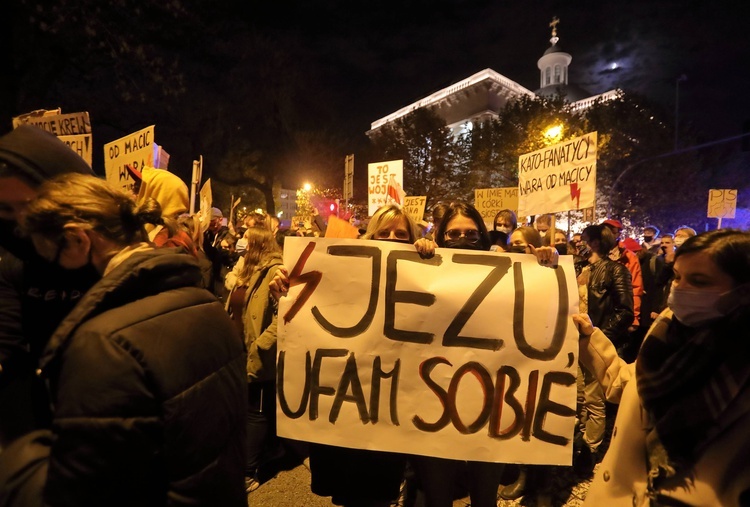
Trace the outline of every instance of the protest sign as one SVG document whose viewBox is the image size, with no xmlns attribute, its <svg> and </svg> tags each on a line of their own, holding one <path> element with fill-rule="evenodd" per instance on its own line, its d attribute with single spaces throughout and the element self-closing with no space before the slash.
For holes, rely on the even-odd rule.
<svg viewBox="0 0 750 507">
<path fill-rule="evenodd" d="M 13 129 L 23 124 L 32 125 L 42 129 L 56 136 L 78 154 L 92 167 L 92 159 L 93 145 L 90 120 L 88 112 L 82 112 L 62 114 L 60 108 L 53 110 L 37 110 L 12 118 Z"/>
<path fill-rule="evenodd" d="M 199 220 L 202 232 L 204 232 L 208 229 L 212 216 L 212 206 L 213 202 L 211 180 L 209 177 L 199 191 L 199 203 L 200 207 L 198 213 Z"/>
<path fill-rule="evenodd" d="M 80 155 L 88 164 L 90 166 L 92 166 L 93 141 L 91 134 L 82 134 L 78 135 L 64 135 L 57 137 L 74 151 Z"/>
<path fill-rule="evenodd" d="M 388 203 L 388 197 L 389 183 L 396 183 L 399 189 L 403 187 L 403 160 L 395 160 L 368 164 L 368 213 L 371 217 L 378 208 Z"/>
<path fill-rule="evenodd" d="M 508 209 L 516 213 L 518 208 L 518 187 L 501 187 L 499 188 L 475 189 L 474 194 L 474 206 L 482 216 L 483 220 L 486 224 L 493 224 L 494 218 L 498 212 L 504 209 Z"/>
<path fill-rule="evenodd" d="M 519 197 L 518 214 L 526 216 L 581 209 L 594 206 L 596 183 L 597 132 L 594 132 L 523 155 L 519 159 Z"/>
<path fill-rule="evenodd" d="M 575 418 L 578 333 L 570 317 L 579 307 L 572 257 L 563 255 L 557 268 L 540 267 L 534 256 L 438 248 L 434 257 L 422 260 L 413 246 L 384 241 L 340 240 L 287 237 L 284 250 L 284 263 L 290 271 L 290 292 L 280 301 L 278 314 L 277 411 L 279 436 L 346 447 L 482 461 L 570 465 Z"/>
<path fill-rule="evenodd" d="M 426 203 L 426 196 L 405 196 L 402 208 L 405 214 L 412 218 L 417 223 L 424 221 L 424 214 Z"/>
<path fill-rule="evenodd" d="M 727 218 L 731 219 L 735 218 L 737 199 L 737 189 L 709 189 L 708 204 L 708 212 L 707 217 L 718 218 Z"/>
<path fill-rule="evenodd" d="M 61 114 L 60 109 L 49 111 L 43 110 L 35 111 L 13 118 L 13 127 L 16 128 L 21 124 L 27 124 L 36 126 L 59 137 L 86 134 L 91 134 L 92 131 L 88 112 L 81 112 Z"/>
<path fill-rule="evenodd" d="M 145 166 L 153 167 L 154 147 L 154 125 L 148 127 L 111 142 L 104 145 L 104 163 L 107 182 L 116 187 L 128 191 L 133 191 L 134 182 L 125 166 L 130 164 L 135 170 L 139 171 Z"/>
</svg>

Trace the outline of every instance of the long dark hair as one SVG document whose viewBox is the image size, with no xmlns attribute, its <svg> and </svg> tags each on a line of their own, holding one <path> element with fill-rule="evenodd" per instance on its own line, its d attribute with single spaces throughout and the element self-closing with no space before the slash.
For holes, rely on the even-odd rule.
<svg viewBox="0 0 750 507">
<path fill-rule="evenodd" d="M 707 232 L 691 237 L 680 247 L 676 250 L 675 260 L 681 256 L 686 254 L 706 251 L 713 261 L 720 269 L 733 278 L 735 285 L 741 285 L 750 282 L 750 234 L 739 230 L 731 229 L 720 229 Z"/>
<path fill-rule="evenodd" d="M 455 217 L 459 215 L 464 216 L 472 220 L 475 224 L 480 233 L 480 244 L 483 250 L 489 250 L 492 244 L 488 232 L 481 215 L 472 205 L 460 202 L 455 202 L 448 205 L 448 208 L 445 213 L 436 232 L 435 241 L 439 247 L 445 247 L 445 233 L 449 222 Z"/>
</svg>

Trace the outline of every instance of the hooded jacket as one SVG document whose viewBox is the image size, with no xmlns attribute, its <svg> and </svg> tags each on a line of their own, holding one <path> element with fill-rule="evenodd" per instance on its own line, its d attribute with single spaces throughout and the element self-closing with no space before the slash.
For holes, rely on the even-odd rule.
<svg viewBox="0 0 750 507">
<path fill-rule="evenodd" d="M 175 218 L 181 214 L 188 212 L 189 202 L 189 192 L 186 184 L 177 176 L 166 170 L 149 167 L 144 167 L 141 173 L 142 180 L 136 203 L 141 203 L 151 197 L 160 204 L 163 218 Z M 149 234 L 149 238 L 153 241 L 162 228 L 147 223 L 146 229 Z"/>
<path fill-rule="evenodd" d="M 193 258 L 174 249 L 158 249 L 134 254 L 99 281 L 63 322 L 52 337 L 40 361 L 41 374 L 49 386 L 53 407 L 55 440 L 52 445 L 44 500 L 50 506 L 183 506 L 245 506 L 244 463 L 246 403 L 245 354 L 242 341 L 221 304 L 207 291 L 197 287 L 201 275 Z"/>
</svg>

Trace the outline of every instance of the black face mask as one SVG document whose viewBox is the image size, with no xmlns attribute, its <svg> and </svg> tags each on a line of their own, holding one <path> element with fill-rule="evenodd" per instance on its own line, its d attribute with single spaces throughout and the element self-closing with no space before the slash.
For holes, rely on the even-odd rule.
<svg viewBox="0 0 750 507">
<path fill-rule="evenodd" d="M 558 252 L 559 255 L 565 255 L 568 253 L 568 249 L 567 244 L 557 244 L 556 243 L 555 248 Z"/>
<path fill-rule="evenodd" d="M 645 243 L 650 243 L 654 240 L 654 236 L 644 236 L 643 238 Z"/>
<path fill-rule="evenodd" d="M 445 240 L 445 248 L 463 249 L 476 250 L 483 250 L 483 249 L 479 240 L 471 241 L 464 237 L 454 240 Z"/>
<path fill-rule="evenodd" d="M 511 253 L 519 253 L 523 254 L 527 253 L 526 248 L 526 246 L 520 245 L 512 245 L 509 249 L 510 254 Z"/>
<path fill-rule="evenodd" d="M 581 242 L 577 247 L 577 254 L 581 257 L 585 259 L 588 259 L 591 255 L 592 251 L 588 244 L 584 242 Z"/>
</svg>

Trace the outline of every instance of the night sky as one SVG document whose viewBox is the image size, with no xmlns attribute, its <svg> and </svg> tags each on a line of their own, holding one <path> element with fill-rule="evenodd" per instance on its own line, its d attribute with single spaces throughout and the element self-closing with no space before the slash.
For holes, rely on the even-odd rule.
<svg viewBox="0 0 750 507">
<path fill-rule="evenodd" d="M 435 91 L 488 67 L 532 90 L 538 89 L 539 73 L 535 62 L 549 46 L 550 30 L 548 25 L 553 16 L 559 17 L 559 45 L 573 56 L 569 80 L 595 94 L 617 87 L 642 93 L 674 112 L 676 80 L 684 74 L 688 79 L 680 83 L 680 122 L 692 123 L 709 140 L 741 133 L 742 123 L 750 118 L 750 44 L 748 34 L 750 8 L 746 2 L 672 1 L 548 1 L 536 2 L 482 1 L 380 2 L 372 3 L 331 1 L 313 2 L 290 13 L 287 5 L 263 13 L 257 20 L 258 29 L 301 38 L 314 58 L 330 96 L 341 105 L 343 127 L 367 131 L 370 122 Z"/>
<path fill-rule="evenodd" d="M 342 172 L 345 153 L 362 153 L 370 123 L 410 103 L 488 67 L 534 91 L 539 85 L 538 59 L 549 46 L 551 18 L 559 17 L 559 45 L 572 56 L 569 81 L 595 94 L 618 87 L 643 94 L 662 105 L 670 120 L 674 117 L 676 81 L 681 75 L 687 78 L 679 84 L 680 126 L 691 129 L 700 142 L 741 134 L 743 123 L 750 120 L 750 2 L 669 0 L 604 1 L 394 0 L 371 2 L 332 0 L 273 2 L 218 0 L 214 3 L 183 0 L 184 5 L 199 5 L 205 16 L 227 19 L 225 32 L 199 33 L 208 20 L 185 29 L 179 37 L 194 37 L 206 46 L 235 44 L 247 32 L 284 52 L 284 62 L 302 78 L 298 85 L 310 98 L 307 113 L 314 128 L 343 137 L 340 167 L 334 170 Z M 88 91 L 75 96 L 76 87 L 36 81 L 34 87 L 22 87 L 3 109 L 15 115 L 32 109 L 62 106 L 64 112 L 96 109 L 90 104 L 98 99 Z M 157 124 L 157 139 L 172 155 L 174 164 L 188 168 L 201 149 L 198 142 L 179 144 L 180 114 L 197 115 L 187 104 L 178 103 L 177 113 Z M 129 106 L 121 111 L 128 119 L 115 127 L 111 118 L 97 126 L 98 116 L 91 114 L 98 146 L 122 135 L 154 123 L 148 106 L 139 112 Z M 95 75 L 108 69 L 104 66 L 66 71 L 70 83 Z M 62 10 L 80 2 L 87 9 L 114 9 L 89 0 L 65 0 Z M 34 68 L 34 61 L 15 63 L 17 74 Z M 158 33 L 163 26 L 158 17 L 149 19 L 151 33 Z M 72 19 L 62 31 L 81 32 L 81 23 Z M 212 51 L 208 47 L 203 55 L 181 55 L 182 61 L 199 60 Z M 282 183 L 288 187 L 303 183 L 293 173 Z M 202 75 L 225 72 L 218 62 L 215 69 L 201 68 Z M 178 41 L 163 40 L 156 42 L 176 51 Z M 124 0 L 115 7 L 128 10 L 138 1 Z M 116 22 L 104 22 L 107 32 L 124 28 Z M 361 177 L 366 160 L 358 157 L 356 173 Z M 20 25 L 11 27 L 20 35 L 33 28 Z M 34 0 L 22 0 L 33 13 Z M 187 74 L 184 80 L 189 86 L 196 78 Z M 130 23 L 147 26 L 135 16 Z M 126 77 L 137 84 L 138 74 Z M 163 107 L 157 102 L 150 111 Z"/>
</svg>

